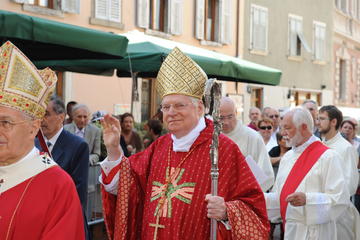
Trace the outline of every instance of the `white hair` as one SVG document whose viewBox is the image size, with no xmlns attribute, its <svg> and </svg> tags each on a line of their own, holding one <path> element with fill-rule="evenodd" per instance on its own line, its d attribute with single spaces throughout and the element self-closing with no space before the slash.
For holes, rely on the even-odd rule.
<svg viewBox="0 0 360 240">
<path fill-rule="evenodd" d="M 307 127 L 310 133 L 312 133 L 313 132 L 314 124 L 312 116 L 310 112 L 306 109 L 301 107 L 297 107 L 289 112 L 293 114 L 292 118 L 294 125 L 298 128 L 303 124 L 305 124 Z"/>
<path fill-rule="evenodd" d="M 86 114 L 90 115 L 90 110 L 87 105 L 83 104 L 76 104 L 72 109 L 72 114 L 74 114 L 77 110 L 82 109 L 83 109 L 88 113 Z"/>
</svg>

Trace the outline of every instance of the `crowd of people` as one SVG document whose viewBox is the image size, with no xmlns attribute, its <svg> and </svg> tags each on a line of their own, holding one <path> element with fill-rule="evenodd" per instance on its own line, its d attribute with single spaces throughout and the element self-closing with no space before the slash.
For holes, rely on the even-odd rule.
<svg viewBox="0 0 360 240">
<path fill-rule="evenodd" d="M 211 227 L 215 223 L 216 234 L 222 239 L 271 239 L 275 226 L 280 225 L 283 239 L 291 240 L 310 239 L 360 239 L 360 219 L 359 212 L 360 198 L 358 169 L 360 144 L 357 119 L 344 118 L 340 110 L 334 105 L 319 106 L 314 100 L 307 100 L 295 109 L 266 107 L 261 110 L 253 106 L 249 111 L 250 124 L 246 125 L 237 118 L 237 106 L 230 97 L 222 97 L 219 103 L 221 130 L 217 143 L 218 193 L 214 194 L 210 175 L 211 167 L 210 154 L 215 128 L 212 116 L 206 115 L 203 98 L 207 76 L 195 62 L 176 47 L 163 62 L 157 77 L 157 90 L 162 100 L 159 112 L 144 125 L 146 134 L 139 134 L 134 127 L 134 118 L 131 112 L 116 116 L 99 112 L 92 114 L 86 105 L 72 101 L 66 105 L 60 98 L 52 95 L 56 81 L 56 75 L 49 69 L 39 70 L 10 41 L 0 48 L 0 60 L 4 70 L 0 71 L 0 204 L 5 207 L 0 209 L 0 239 L 8 240 L 27 239 L 91 239 L 86 215 L 89 166 L 101 165 L 101 175 L 97 176 L 102 188 L 103 209 L 108 239 L 209 239 Z M 16 64 L 24 67 L 15 69 Z"/>
</svg>

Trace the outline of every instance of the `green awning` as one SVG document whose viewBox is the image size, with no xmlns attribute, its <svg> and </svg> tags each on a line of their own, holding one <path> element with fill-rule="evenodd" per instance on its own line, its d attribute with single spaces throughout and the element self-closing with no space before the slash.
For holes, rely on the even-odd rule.
<svg viewBox="0 0 360 240">
<path fill-rule="evenodd" d="M 137 31 L 133 31 L 123 35 L 129 39 L 128 54 L 124 59 L 120 60 L 121 64 L 118 68 L 117 73 L 120 77 L 130 76 L 132 72 L 136 72 L 141 77 L 156 77 L 158 71 L 164 59 L 175 46 L 179 47 L 182 51 L 188 55 L 203 68 L 208 77 L 214 77 L 221 80 L 225 80 L 272 85 L 278 85 L 281 77 L 281 71 L 279 70 L 227 55 L 181 43 L 146 35 Z"/>
<path fill-rule="evenodd" d="M 43 67 L 48 66 L 70 71 L 77 68 L 82 69 L 86 72 L 91 70 L 91 68 L 99 68 L 92 71 L 98 71 L 105 70 L 106 66 L 99 65 L 99 60 L 121 59 L 126 53 L 128 41 L 126 37 L 111 33 L 86 28 L 58 22 L 36 17 L 0 10 L 0 42 L 1 44 L 8 40 L 12 41 L 21 50 L 39 67 Z M 77 61 L 80 61 L 81 65 L 76 65 Z M 87 61 L 90 65 L 82 64 Z"/>
</svg>

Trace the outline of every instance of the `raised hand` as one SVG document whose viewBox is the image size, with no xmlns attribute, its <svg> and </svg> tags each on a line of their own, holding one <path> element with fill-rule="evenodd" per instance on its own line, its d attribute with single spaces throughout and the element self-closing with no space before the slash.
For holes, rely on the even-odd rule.
<svg viewBox="0 0 360 240">
<path fill-rule="evenodd" d="M 104 117 L 101 121 L 101 123 L 103 127 L 103 137 L 104 143 L 106 147 L 108 155 L 108 160 L 110 161 L 114 161 L 118 159 L 119 159 L 122 154 L 122 151 L 120 145 L 121 128 L 118 119 L 108 114 L 104 116 Z"/>
</svg>

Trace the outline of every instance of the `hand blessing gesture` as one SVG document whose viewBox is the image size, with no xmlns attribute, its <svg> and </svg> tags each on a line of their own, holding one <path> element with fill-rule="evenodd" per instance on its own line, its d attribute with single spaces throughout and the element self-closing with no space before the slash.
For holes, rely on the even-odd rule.
<svg viewBox="0 0 360 240">
<path fill-rule="evenodd" d="M 108 157 L 109 161 L 114 161 L 120 158 L 122 151 L 120 145 L 120 141 L 121 129 L 119 121 L 114 117 L 108 114 L 104 116 L 104 117 L 101 121 L 101 123 L 103 127 L 103 139 L 108 153 Z"/>
</svg>

